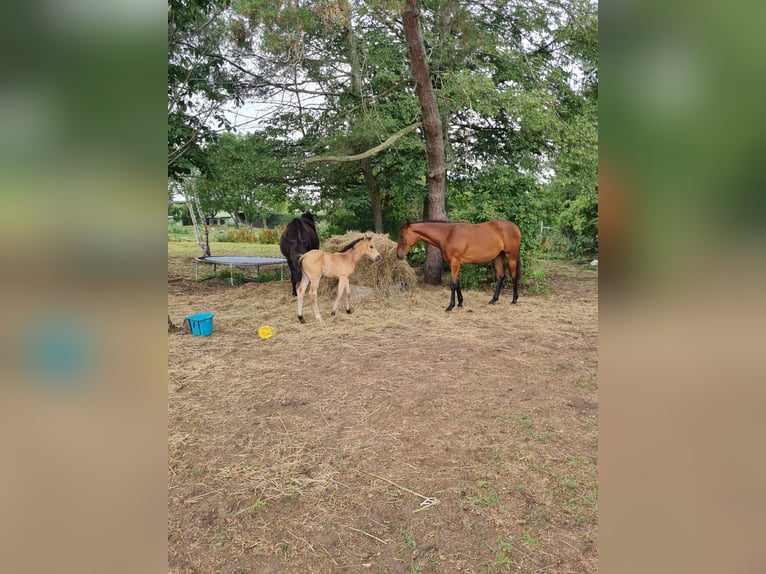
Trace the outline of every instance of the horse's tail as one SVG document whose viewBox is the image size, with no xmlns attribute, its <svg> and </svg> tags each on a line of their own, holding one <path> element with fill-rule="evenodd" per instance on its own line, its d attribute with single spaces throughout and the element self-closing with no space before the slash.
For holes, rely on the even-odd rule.
<svg viewBox="0 0 766 574">
<path fill-rule="evenodd" d="M 307 255 L 308 251 L 303 253 L 299 254 L 295 257 L 295 266 L 297 270 L 298 279 L 299 281 L 302 275 L 302 262 L 305 256 Z"/>
</svg>

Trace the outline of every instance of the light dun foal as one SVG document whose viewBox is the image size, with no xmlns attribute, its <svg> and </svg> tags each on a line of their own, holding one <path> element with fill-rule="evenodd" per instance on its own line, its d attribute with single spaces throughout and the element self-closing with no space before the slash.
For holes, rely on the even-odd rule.
<svg viewBox="0 0 766 574">
<path fill-rule="evenodd" d="M 322 321 L 317 302 L 317 292 L 320 280 L 322 276 L 339 279 L 336 299 L 332 308 L 332 315 L 335 315 L 342 295 L 346 293 L 346 312 L 351 314 L 349 277 L 354 271 L 357 264 L 363 255 L 367 255 L 375 261 L 379 261 L 381 256 L 369 236 L 365 236 L 350 243 L 337 253 L 329 253 L 319 250 L 312 250 L 304 254 L 300 260 L 302 271 L 302 280 L 297 292 L 298 302 L 298 318 L 301 323 L 305 323 L 303 316 L 303 299 L 306 288 L 310 284 L 310 295 L 315 317 L 320 322 Z"/>
</svg>

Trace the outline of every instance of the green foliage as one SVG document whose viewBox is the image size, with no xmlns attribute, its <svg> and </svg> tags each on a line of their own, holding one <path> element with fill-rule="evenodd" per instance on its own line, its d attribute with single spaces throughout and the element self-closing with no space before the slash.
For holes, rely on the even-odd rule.
<svg viewBox="0 0 766 574">
<path fill-rule="evenodd" d="M 515 168 L 498 164 L 485 167 L 471 179 L 456 182 L 448 196 L 449 215 L 451 220 L 459 220 L 475 223 L 495 219 L 507 219 L 513 221 L 520 228 L 522 236 L 521 253 L 523 259 L 532 256 L 537 249 L 537 238 L 539 227 L 539 222 L 543 214 L 542 202 L 543 190 L 531 177 L 520 174 Z"/>
<path fill-rule="evenodd" d="M 529 290 L 532 295 L 545 295 L 549 292 L 546 284 L 547 274 L 544 268 L 540 265 L 539 260 L 535 259 L 526 263 L 522 263 L 522 273 L 521 286 Z"/>
<path fill-rule="evenodd" d="M 186 206 L 181 204 L 174 203 L 170 201 L 168 203 L 168 215 L 173 217 L 174 222 L 181 223 L 188 212 Z"/>
<path fill-rule="evenodd" d="M 374 211 L 381 209 L 383 229 L 393 236 L 405 219 L 421 219 L 424 215 L 426 161 L 422 134 L 413 131 L 367 161 L 302 163 L 306 157 L 358 154 L 378 145 L 392 134 L 422 118 L 411 78 L 400 19 L 401 2 L 296 3 L 238 0 L 225 16 L 213 16 L 223 4 L 217 0 L 173 1 L 169 6 L 169 39 L 185 38 L 208 18 L 212 23 L 195 37 L 187 54 L 174 42 L 169 50 L 169 99 L 192 68 L 194 50 L 205 48 L 212 56 L 188 93 L 214 103 L 237 97 L 243 84 L 260 95 L 295 80 L 283 97 L 286 105 L 273 104 L 273 113 L 262 120 L 263 131 L 247 135 L 223 134 L 217 141 L 202 129 L 198 146 L 191 146 L 185 157 L 204 176 L 196 187 L 205 211 L 239 213 L 246 222 L 267 221 L 270 228 L 283 224 L 269 218 L 306 209 L 322 213 L 320 237 L 375 227 Z M 571 0 L 550 4 L 528 2 L 477 4 L 454 1 L 420 4 L 423 35 L 429 47 L 429 67 L 445 129 L 448 218 L 475 222 L 508 217 L 522 229 L 523 282 L 528 289 L 544 291 L 544 274 L 534 262 L 544 256 L 590 257 L 598 248 L 597 144 L 598 112 L 598 24 L 595 6 L 587 0 Z M 169 113 L 169 150 L 200 126 L 188 117 L 194 108 L 188 103 Z M 467 288 L 493 283 L 492 266 L 471 265 L 461 269 L 461 283 Z M 217 54 L 241 59 L 245 47 L 250 54 L 246 68 L 252 71 L 245 82 L 237 82 Z M 416 247 L 408 258 L 414 266 L 420 263 L 423 251 Z M 540 223 L 556 229 L 540 238 Z M 308 87 L 324 96 L 300 92 Z"/>
<path fill-rule="evenodd" d="M 168 239 L 172 241 L 189 241 L 193 240 L 193 235 L 190 229 L 178 224 L 174 223 L 168 225 Z"/>
<path fill-rule="evenodd" d="M 209 146 L 207 153 L 210 169 L 208 174 L 196 182 L 196 190 L 204 207 L 212 212 L 223 210 L 233 214 L 240 214 L 246 224 L 264 220 L 273 215 L 274 211 L 284 209 L 286 189 L 286 173 L 289 168 L 284 161 L 282 152 L 283 144 L 270 138 L 267 133 L 253 133 L 240 136 L 229 133 L 220 136 L 217 141 Z"/>
<path fill-rule="evenodd" d="M 215 239 L 219 242 L 238 243 L 252 243 L 269 245 L 279 243 L 284 228 L 269 229 L 269 228 L 262 229 L 242 227 L 240 228 L 229 228 L 217 231 Z"/>
<path fill-rule="evenodd" d="M 557 221 L 560 229 L 570 241 L 570 252 L 579 259 L 598 255 L 598 200 L 597 192 L 594 187 L 591 191 L 585 190 L 574 198 L 565 201 L 564 208 L 559 214 Z"/>
<path fill-rule="evenodd" d="M 177 180 L 196 171 L 205 174 L 211 173 L 205 145 L 216 140 L 216 132 L 212 126 L 213 120 L 220 127 L 230 126 L 221 106 L 230 101 L 241 104 L 246 86 L 238 80 L 238 71 L 226 61 L 236 59 L 236 54 L 229 53 L 227 24 L 223 17 L 223 9 L 228 4 L 227 0 L 168 0 L 168 177 Z"/>
</svg>

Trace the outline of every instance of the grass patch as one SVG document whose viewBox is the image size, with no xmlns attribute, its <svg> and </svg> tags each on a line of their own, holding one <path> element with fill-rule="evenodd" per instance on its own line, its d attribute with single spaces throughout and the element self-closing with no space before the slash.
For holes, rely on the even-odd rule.
<svg viewBox="0 0 766 574">
<path fill-rule="evenodd" d="M 495 490 L 492 487 L 492 482 L 489 480 L 482 480 L 477 483 L 478 490 L 478 494 L 475 496 L 465 498 L 460 501 L 461 505 L 467 504 L 473 507 L 480 508 L 494 508 L 499 507 L 500 503 L 499 497 Z"/>
<path fill-rule="evenodd" d="M 279 553 L 284 560 L 287 561 L 290 559 L 290 553 L 291 545 L 289 541 L 285 541 L 283 540 L 280 544 L 279 549 Z"/>
<path fill-rule="evenodd" d="M 587 390 L 593 390 L 598 388 L 597 379 L 595 373 L 588 379 L 576 382 L 577 386 Z"/>
<path fill-rule="evenodd" d="M 211 542 L 214 546 L 218 548 L 223 548 L 229 545 L 228 529 L 224 527 L 221 527 L 215 529 Z"/>
<path fill-rule="evenodd" d="M 416 546 L 416 542 L 415 541 L 413 532 L 408 530 L 401 529 L 399 533 L 403 540 L 406 546 L 412 550 L 415 550 Z"/>
<path fill-rule="evenodd" d="M 252 506 L 252 512 L 255 513 L 268 509 L 269 505 L 268 501 L 258 499 Z"/>
<path fill-rule="evenodd" d="M 546 423 L 542 425 L 534 421 L 532 415 L 526 413 L 519 415 L 508 415 L 507 420 L 512 423 L 520 427 L 527 439 L 533 440 L 544 444 L 548 442 L 550 432 L 556 430 L 556 425 L 552 423 Z"/>
<path fill-rule="evenodd" d="M 504 541 L 502 537 L 499 537 L 495 545 L 490 547 L 495 557 L 495 559 L 492 565 L 505 569 L 510 569 L 510 556 L 513 551 L 513 547 L 512 543 Z"/>
</svg>

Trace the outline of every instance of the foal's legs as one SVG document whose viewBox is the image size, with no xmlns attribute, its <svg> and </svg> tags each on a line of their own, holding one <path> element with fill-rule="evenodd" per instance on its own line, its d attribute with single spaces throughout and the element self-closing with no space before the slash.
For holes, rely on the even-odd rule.
<svg viewBox="0 0 766 574">
<path fill-rule="evenodd" d="M 347 277 L 346 282 L 346 310 L 347 314 L 351 314 L 350 299 L 351 294 L 350 289 L 350 284 Z"/>
<path fill-rule="evenodd" d="M 303 273 L 300 286 L 299 286 L 297 294 L 298 302 L 298 318 L 301 323 L 305 323 L 302 310 L 304 293 L 310 281 L 308 274 Z"/>
<path fill-rule="evenodd" d="M 320 279 L 321 279 L 321 273 L 319 277 L 316 281 L 311 282 L 310 292 L 310 296 L 316 320 L 319 322 L 323 322 L 318 308 L 317 295 L 318 288 Z"/>
<path fill-rule="evenodd" d="M 346 296 L 346 312 L 350 314 L 351 313 L 350 304 L 350 289 L 349 280 L 347 276 L 340 276 L 337 291 L 337 295 L 332 310 L 332 316 L 336 315 L 337 308 L 341 298 L 345 294 Z"/>
</svg>

